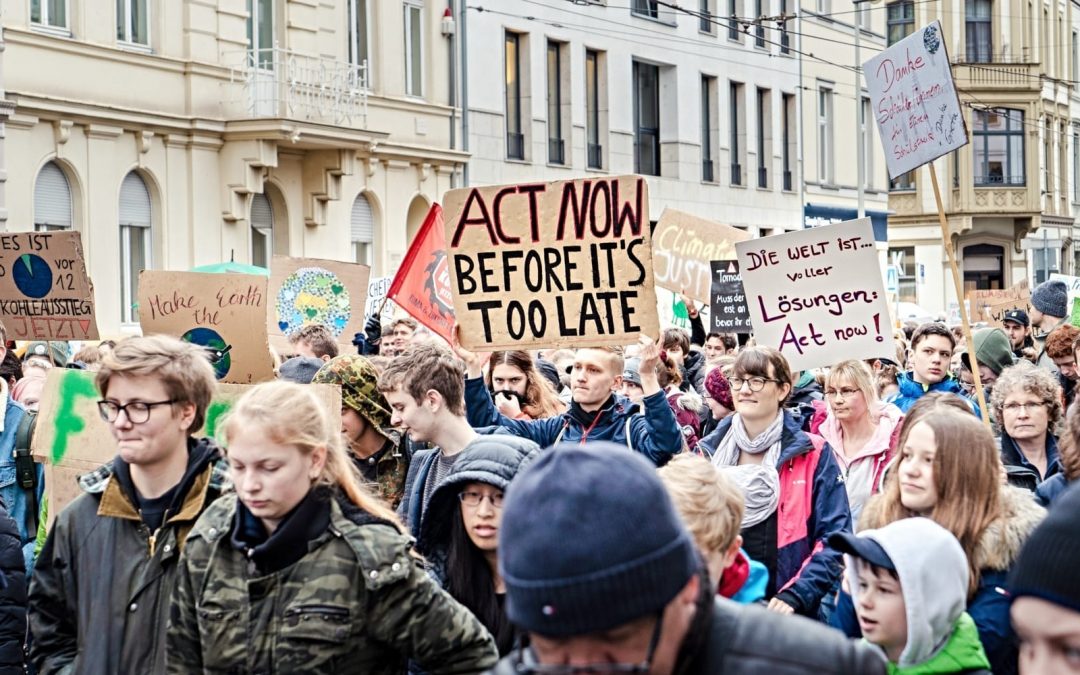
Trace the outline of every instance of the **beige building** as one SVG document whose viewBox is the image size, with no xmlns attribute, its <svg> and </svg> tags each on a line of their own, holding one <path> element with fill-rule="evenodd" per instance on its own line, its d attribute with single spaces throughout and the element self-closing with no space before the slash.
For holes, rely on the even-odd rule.
<svg viewBox="0 0 1080 675">
<path fill-rule="evenodd" d="M 133 325 L 139 269 L 182 269 L 231 259 L 266 266 L 273 254 L 355 260 L 371 264 L 375 275 L 393 273 L 430 205 L 449 189 L 466 156 L 455 149 L 449 77 L 451 40 L 445 34 L 444 3 L 415 0 L 1 0 L 6 48 L 3 65 L 8 102 L 13 106 L 6 133 L 6 227 L 11 230 L 81 230 L 97 299 L 99 325 L 106 336 Z"/>
</svg>

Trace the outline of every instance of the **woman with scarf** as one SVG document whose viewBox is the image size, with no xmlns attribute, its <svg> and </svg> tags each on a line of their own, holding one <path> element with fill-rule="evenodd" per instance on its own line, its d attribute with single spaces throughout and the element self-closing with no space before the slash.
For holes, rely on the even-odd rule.
<svg viewBox="0 0 1080 675">
<path fill-rule="evenodd" d="M 765 347 L 753 347 L 738 354 L 729 379 L 736 413 L 720 422 L 716 430 L 699 442 L 699 448 L 711 456 L 717 467 L 750 466 L 738 483 L 756 487 L 746 491 L 746 511 L 762 518 L 757 524 L 743 530 L 744 549 L 751 558 L 763 562 L 770 571 L 766 596 L 771 610 L 818 617 L 822 599 L 835 588 L 840 578 L 841 555 L 825 543 L 831 533 L 851 529 L 851 518 L 841 470 L 829 446 L 821 437 L 803 432 L 797 420 L 783 408 L 793 386 L 789 365 L 777 350 Z"/>
</svg>

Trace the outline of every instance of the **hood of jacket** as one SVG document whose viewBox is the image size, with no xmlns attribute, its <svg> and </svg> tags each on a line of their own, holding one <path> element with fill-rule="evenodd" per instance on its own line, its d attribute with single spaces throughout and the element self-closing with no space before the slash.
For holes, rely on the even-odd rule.
<svg viewBox="0 0 1080 675">
<path fill-rule="evenodd" d="M 957 620 L 965 610 L 969 577 L 967 559 L 960 544 L 951 533 L 927 518 L 916 517 L 899 520 L 879 529 L 860 532 L 858 536 L 868 538 L 878 543 L 894 564 L 903 596 L 907 623 L 907 641 L 898 661 L 900 667 L 922 664 L 940 652 L 945 645 Z M 851 578 L 853 597 L 858 608 L 859 569 L 853 556 L 845 555 L 846 569 Z"/>
<path fill-rule="evenodd" d="M 974 332 L 973 339 L 976 358 L 977 363 L 985 366 L 998 375 L 1007 367 L 1014 365 L 1015 361 L 1012 351 L 1012 345 L 1007 335 L 999 328 L 984 328 Z M 970 355 L 966 352 L 961 355 L 961 360 L 967 368 L 971 370 Z"/>
<path fill-rule="evenodd" d="M 904 667 L 889 663 L 888 669 L 889 675 L 939 675 L 945 673 L 963 673 L 980 671 L 989 672 L 990 664 L 980 639 L 977 626 L 971 616 L 964 612 L 957 620 L 953 631 L 943 649 L 923 663 L 909 667 Z"/>
<path fill-rule="evenodd" d="M 915 381 L 912 372 L 906 372 L 898 375 L 899 392 L 901 396 L 909 398 L 918 398 L 928 392 L 938 391 L 957 394 L 966 400 L 967 397 L 958 381 L 949 374 L 941 382 L 931 385 L 924 385 Z"/>
<path fill-rule="evenodd" d="M 693 391 L 683 392 L 681 391 L 677 393 L 667 395 L 668 401 L 683 410 L 698 414 L 702 413 L 706 407 L 704 399 L 702 396 Z"/>
<path fill-rule="evenodd" d="M 841 425 L 839 420 L 830 411 L 818 429 L 817 433 L 824 438 L 836 452 L 840 462 L 850 464 L 867 457 L 873 457 L 890 451 L 893 447 L 894 436 L 904 418 L 904 414 L 894 405 L 890 403 L 882 403 L 877 413 L 877 420 L 875 432 L 858 455 L 849 460 L 844 460 L 844 445 Z"/>
<path fill-rule="evenodd" d="M 1030 534 L 1046 515 L 1045 509 L 1037 504 L 1029 491 L 1011 486 L 1003 486 L 1001 497 L 1001 513 L 984 532 L 974 553 L 974 562 L 976 569 L 983 570 L 1005 571 L 1010 569 Z"/>
<path fill-rule="evenodd" d="M 532 441 L 505 433 L 493 433 L 474 440 L 459 454 L 450 471 L 436 487 L 433 493 L 423 519 L 417 543 L 417 551 L 426 556 L 442 553 L 449 544 L 450 526 L 455 510 L 460 508 L 457 496 L 465 484 L 472 482 L 486 483 L 504 492 L 518 472 L 540 453 L 540 447 Z"/>
</svg>

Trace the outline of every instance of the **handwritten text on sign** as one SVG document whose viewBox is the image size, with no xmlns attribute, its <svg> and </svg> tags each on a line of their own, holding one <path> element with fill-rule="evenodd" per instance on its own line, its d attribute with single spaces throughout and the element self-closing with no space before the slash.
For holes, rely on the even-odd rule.
<svg viewBox="0 0 1080 675">
<path fill-rule="evenodd" d="M 712 279 L 710 309 L 712 331 L 727 332 L 752 332 L 752 327 L 738 262 L 733 260 L 711 261 Z"/>
<path fill-rule="evenodd" d="M 795 371 L 830 365 L 841 360 L 875 358 L 895 353 L 888 330 L 889 316 L 870 220 L 863 219 L 795 232 L 735 244 L 757 344 L 773 347 L 781 351 Z"/>
<path fill-rule="evenodd" d="M 679 293 L 683 292 L 699 302 L 711 303 L 710 292 L 713 277 L 710 262 L 721 260 L 733 260 L 735 256 L 734 243 L 749 239 L 749 234 L 737 228 L 707 220 L 669 208 L 665 208 L 653 233 L 653 247 L 654 269 L 657 286 Z"/>
<path fill-rule="evenodd" d="M 501 349 L 535 346 L 615 344 L 633 342 L 641 332 L 655 336 L 658 329 L 649 226 L 647 184 L 640 176 L 619 177 L 452 190 L 444 198 L 445 230 L 456 316 L 463 345 L 468 348 Z"/>
<path fill-rule="evenodd" d="M 94 310 L 93 289 L 86 271 L 79 232 L 57 232 L 53 233 L 14 233 L 0 234 L 0 315 L 11 339 L 90 340 L 99 338 Z"/>
<path fill-rule="evenodd" d="M 872 110 L 877 122 L 890 177 L 894 178 L 967 144 L 967 132 L 953 80 L 951 69 L 939 22 L 935 21 L 922 29 L 913 33 L 864 64 L 863 70 L 871 97 Z"/>
</svg>

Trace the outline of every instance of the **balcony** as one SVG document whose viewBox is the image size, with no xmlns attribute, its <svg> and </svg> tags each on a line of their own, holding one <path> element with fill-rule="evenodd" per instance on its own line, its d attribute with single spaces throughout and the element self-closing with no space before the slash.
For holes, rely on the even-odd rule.
<svg viewBox="0 0 1080 675">
<path fill-rule="evenodd" d="M 1010 53 L 989 54 L 989 60 L 981 60 L 977 62 L 968 61 L 962 56 L 954 61 L 953 72 L 958 90 L 975 92 L 1009 90 L 1039 92 L 1042 84 L 1039 63 L 1028 63 L 1026 59 Z"/>
<path fill-rule="evenodd" d="M 300 54 L 291 50 L 276 47 L 235 53 L 234 60 L 243 62 L 230 68 L 230 84 L 234 91 L 239 84 L 239 96 L 223 97 L 226 105 L 248 118 L 284 118 L 360 128 L 367 126 L 367 63 L 358 65 L 325 58 Z"/>
</svg>

